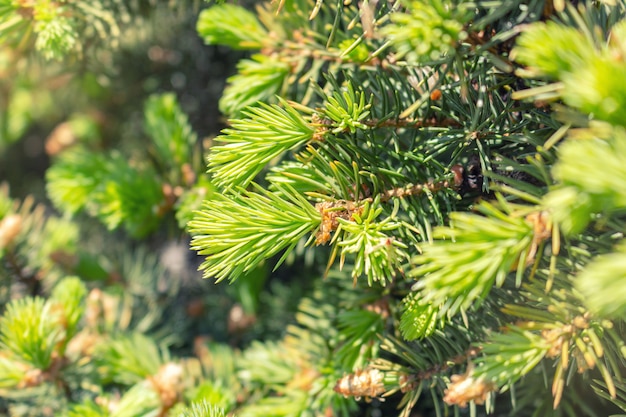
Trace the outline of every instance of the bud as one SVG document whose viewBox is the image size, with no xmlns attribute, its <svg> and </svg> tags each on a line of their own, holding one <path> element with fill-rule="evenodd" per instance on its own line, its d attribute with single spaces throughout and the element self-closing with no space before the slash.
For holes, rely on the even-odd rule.
<svg viewBox="0 0 626 417">
<path fill-rule="evenodd" d="M 150 378 L 152 384 L 160 396 L 163 408 L 167 410 L 173 406 L 179 399 L 182 388 L 181 384 L 182 382 L 183 369 L 181 365 L 169 362 L 161 366 L 157 374 Z"/>
<path fill-rule="evenodd" d="M 17 214 L 12 214 L 4 217 L 0 223 L 0 249 L 4 248 L 10 245 L 18 234 L 20 233 L 22 225 L 22 217 Z"/>
<path fill-rule="evenodd" d="M 45 147 L 47 155 L 54 156 L 73 145 L 77 142 L 77 138 L 69 122 L 64 122 L 55 127 L 55 128 L 46 139 Z"/>
<path fill-rule="evenodd" d="M 352 374 L 347 375 L 342 378 L 335 384 L 334 391 L 345 396 L 343 397 L 354 396 L 357 400 L 362 397 L 371 398 L 379 396 L 386 391 L 383 382 L 384 374 L 377 369 L 371 368 L 367 368 L 362 370 L 358 370 Z"/>
<path fill-rule="evenodd" d="M 449 405 L 457 405 L 464 408 L 469 402 L 473 401 L 478 405 L 482 405 L 487 399 L 489 394 L 497 388 L 493 383 L 484 381 L 483 379 L 477 379 L 467 374 L 462 375 L 451 375 L 451 382 L 445 392 L 443 400 Z"/>
</svg>

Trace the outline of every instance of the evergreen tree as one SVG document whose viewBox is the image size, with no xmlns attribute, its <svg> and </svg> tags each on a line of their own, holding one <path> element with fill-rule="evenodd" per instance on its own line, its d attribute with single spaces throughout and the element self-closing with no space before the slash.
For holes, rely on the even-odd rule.
<svg viewBox="0 0 626 417">
<path fill-rule="evenodd" d="M 244 6 L 218 1 L 193 14 L 198 36 L 208 45 L 223 45 L 242 55 L 217 105 L 228 122 L 216 137 L 201 141 L 176 94 L 159 92 L 144 99 L 140 141 L 108 143 L 89 117 L 68 123 L 70 143 L 57 131 L 48 141 L 53 162 L 45 175 L 45 187 L 58 216 L 28 198 L 12 198 L 6 185 L 0 194 L 0 245 L 3 313 L 0 322 L 0 402 L 9 415 L 251 417 L 282 416 L 432 415 L 601 416 L 626 410 L 624 323 L 626 298 L 626 245 L 624 241 L 626 197 L 626 2 L 382 0 L 280 0 Z M 192 1 L 168 8 L 148 2 L 0 2 L 0 35 L 13 57 L 4 71 L 46 58 L 83 81 L 106 73 L 105 65 L 83 72 L 79 64 L 104 51 L 116 51 L 115 42 L 171 17 L 163 10 L 198 10 Z M 2 145 L 20 139 L 18 89 L 3 82 Z"/>
</svg>

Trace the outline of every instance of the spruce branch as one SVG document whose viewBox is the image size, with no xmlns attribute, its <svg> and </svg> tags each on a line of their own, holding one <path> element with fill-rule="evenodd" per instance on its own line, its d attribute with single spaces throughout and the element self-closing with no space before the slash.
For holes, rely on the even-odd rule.
<svg viewBox="0 0 626 417">
<path fill-rule="evenodd" d="M 432 304 L 421 302 L 419 293 L 410 293 L 403 301 L 403 310 L 399 325 L 399 329 L 404 339 L 408 341 L 419 339 L 430 336 L 434 332 L 441 320 L 439 317 L 439 310 Z"/>
<path fill-rule="evenodd" d="M 448 240 L 437 240 L 434 244 L 422 247 L 423 253 L 412 260 L 419 265 L 410 272 L 410 276 L 421 277 L 413 287 L 420 292 L 422 302 L 441 307 L 439 314 L 451 316 L 481 303 L 494 285 L 501 286 L 510 272 L 516 270 L 516 282 L 520 282 L 524 270 L 533 260 L 540 242 L 551 235 L 551 227 L 546 218 L 533 216 L 525 218 L 508 211 L 508 215 L 487 202 L 483 202 L 477 209 L 488 217 L 473 214 L 456 212 L 450 214 L 452 227 L 440 227 L 435 230 L 435 237 Z"/>
<path fill-rule="evenodd" d="M 152 385 L 147 381 L 143 381 L 134 385 L 124 393 L 124 395 L 118 400 L 110 400 L 116 406 L 114 416 L 130 417 L 131 416 L 157 416 L 162 413 L 161 406 L 161 400 L 158 394 Z"/>
<path fill-rule="evenodd" d="M 482 352 L 484 356 L 476 360 L 478 364 L 473 373 L 475 377 L 492 381 L 500 386 L 504 385 L 509 386 L 532 370 L 548 353 L 551 347 L 550 343 L 539 334 L 513 326 L 508 326 L 506 333 L 497 333 L 491 336 L 488 343 L 483 345 Z"/>
<path fill-rule="evenodd" d="M 65 336 L 65 332 L 59 326 L 59 316 L 53 312 L 55 306 L 38 297 L 32 298 L 28 297 L 15 300 L 7 305 L 6 311 L 0 320 L 0 342 L 4 348 L 11 352 L 13 356 L 18 357 L 40 370 L 45 371 L 51 366 L 57 345 Z"/>
<path fill-rule="evenodd" d="M 390 315 L 389 306 L 385 299 L 381 299 L 378 303 L 365 305 L 360 309 L 342 311 L 337 318 L 337 327 L 341 337 L 339 347 L 335 353 L 336 362 L 340 364 L 343 369 L 353 370 L 365 368 L 373 358 L 377 357 L 379 353 L 380 340 L 380 336 L 385 330 L 385 324 Z"/>
<path fill-rule="evenodd" d="M 289 63 L 274 58 L 259 54 L 255 54 L 249 59 L 241 60 L 237 65 L 238 73 L 227 79 L 228 83 L 219 102 L 219 110 L 230 117 L 240 117 L 242 110 L 259 102 L 265 102 L 272 99 L 276 94 L 280 94 L 282 88 L 291 70 Z"/>
<path fill-rule="evenodd" d="M 99 352 L 96 353 L 96 357 L 101 367 L 103 377 L 107 380 L 122 384 L 131 385 L 142 381 L 146 378 L 157 374 L 160 368 L 167 360 L 167 352 L 161 351 L 152 339 L 140 333 L 131 333 L 114 338 L 106 344 L 99 347 Z"/>
<path fill-rule="evenodd" d="M 186 182 L 182 170 L 183 165 L 190 163 L 193 147 L 197 141 L 197 137 L 192 129 L 187 116 L 180 107 L 174 94 L 163 94 L 150 96 L 144 104 L 144 129 L 152 140 L 160 167 L 166 168 L 166 172 L 173 172 L 173 180 L 180 185 L 189 185 L 190 180 Z"/>
<path fill-rule="evenodd" d="M 134 236 L 143 236 L 154 229 L 160 215 L 158 208 L 164 198 L 161 185 L 150 167 L 132 167 L 120 153 L 114 152 L 106 156 L 79 149 L 66 152 L 47 172 L 47 189 L 53 202 L 64 212 L 72 214 L 85 210 L 91 215 L 97 217 L 111 230 L 123 225 Z"/>
<path fill-rule="evenodd" d="M 75 335 L 78 329 L 79 322 L 83 315 L 85 306 L 84 305 L 87 290 L 85 286 L 78 277 L 66 277 L 55 286 L 48 301 L 55 304 L 60 311 L 61 318 L 59 319 L 65 331 L 65 345 Z M 60 351 L 63 353 L 64 349 Z"/>
<path fill-rule="evenodd" d="M 626 265 L 625 260 L 626 246 L 623 242 L 618 245 L 615 251 L 601 255 L 593 259 L 576 278 L 575 284 L 577 288 L 583 296 L 585 304 L 592 312 L 600 317 L 615 318 L 623 317 L 626 312 L 626 296 L 624 282 L 626 278 Z"/>
<path fill-rule="evenodd" d="M 603 213 L 610 217 L 620 214 L 626 206 L 626 193 L 621 185 L 626 179 L 626 170 L 622 162 L 626 156 L 626 132 L 620 128 L 610 129 L 609 137 L 605 139 L 594 137 L 593 132 L 589 140 L 570 140 L 559 147 L 559 159 L 552 170 L 553 177 L 561 184 L 544 197 L 544 204 L 551 209 L 555 220 L 567 234 L 576 234 L 583 230 L 591 221 L 594 213 Z M 603 166 L 601 172 L 593 167 Z"/>
<path fill-rule="evenodd" d="M 62 157 L 47 171 L 46 176 L 48 193 L 55 206 L 64 212 L 72 215 L 77 213 L 85 208 L 96 190 L 102 182 L 107 172 L 107 165 L 106 158 L 100 154 L 95 154 L 82 149 L 77 149 L 63 153 Z"/>
<path fill-rule="evenodd" d="M 471 19 L 470 11 L 452 2 L 445 3 L 440 0 L 432 0 L 425 2 L 411 1 L 407 0 L 402 2 L 407 8 L 406 12 L 396 11 L 390 15 L 391 24 L 383 27 L 380 31 L 397 51 L 399 57 L 403 58 L 412 63 L 435 61 L 454 51 L 460 41 L 468 37 L 463 25 Z"/>
<path fill-rule="evenodd" d="M 548 360 L 556 359 L 552 385 L 553 403 L 556 408 L 563 396 L 568 372 L 575 367 L 580 374 L 595 368 L 602 377 L 611 395 L 615 396 L 615 375 L 619 374 L 623 356 L 620 352 L 623 342 L 614 330 L 614 324 L 605 320 L 594 318 L 582 305 L 581 296 L 570 289 L 571 281 L 567 276 L 558 276 L 555 282 L 557 289 L 546 294 L 543 282 L 536 280 L 524 285 L 522 304 L 508 304 L 502 309 L 503 313 L 519 318 L 515 326 L 509 325 L 501 335 L 493 335 L 488 344 L 502 344 L 505 339 L 512 337 L 507 346 L 512 349 L 513 344 L 518 343 L 518 352 L 531 355 L 529 346 L 523 347 L 524 343 L 531 343 L 534 347 L 533 361 L 528 358 L 528 365 L 534 362 L 542 355 Z M 483 377 L 484 366 L 491 367 L 498 362 L 502 372 L 515 376 L 510 383 L 529 372 L 530 368 L 519 368 L 503 371 L 503 368 L 517 361 L 519 366 L 523 366 L 524 359 L 512 358 L 509 364 L 501 363 L 501 353 L 494 352 L 492 347 L 482 349 L 486 356 L 483 360 L 491 365 L 480 364 L 476 374 Z M 500 378 L 492 379 L 497 385 L 508 387 L 509 383 Z M 543 270 L 539 276 L 548 274 Z M 491 378 L 495 375 L 491 374 L 486 378 Z M 521 340 L 522 334 L 526 341 Z"/>
<path fill-rule="evenodd" d="M 396 202 L 393 214 L 382 220 L 377 220 L 384 208 L 380 207 L 380 199 L 376 198 L 372 203 L 366 201 L 360 210 L 352 214 L 350 219 L 338 218 L 339 226 L 337 233 L 341 230 L 343 234 L 337 245 L 341 248 L 340 269 L 343 265 L 347 254 L 356 256 L 352 268 L 352 276 L 355 280 L 364 273 L 367 277 L 370 287 L 374 281 L 380 282 L 383 286 L 394 277 L 402 262 L 410 258 L 407 252 L 408 246 L 402 242 L 386 233 L 401 228 L 402 224 L 394 219 L 400 205 Z"/>
<path fill-rule="evenodd" d="M 229 195 L 216 195 L 204 202 L 203 209 L 197 212 L 194 218 L 188 225 L 193 236 L 192 248 L 202 255 L 206 255 L 206 259 L 200 268 L 204 270 L 204 277 L 214 277 L 218 282 L 224 279 L 235 280 L 242 274 L 251 270 L 258 266 L 265 260 L 284 250 L 283 254 L 277 263 L 276 268 L 285 260 L 287 255 L 293 250 L 301 238 L 314 231 L 322 221 L 321 217 L 311 204 L 288 185 L 275 185 L 280 194 L 267 191 L 253 183 L 257 193 L 240 189 Z"/>
<path fill-rule="evenodd" d="M 177 416 L 175 417 L 226 417 L 225 411 L 221 408 L 215 405 L 210 404 L 207 400 L 201 400 L 203 401 L 194 402 Z"/>
<path fill-rule="evenodd" d="M 525 28 L 516 43 L 516 47 L 512 50 L 512 56 L 517 62 L 527 65 L 524 74 L 530 77 L 546 76 L 552 79 L 560 79 L 564 74 L 569 73 L 587 64 L 593 57 L 595 53 L 593 42 L 586 36 L 575 28 L 565 26 L 552 21 L 542 23 L 535 23 Z"/>
<path fill-rule="evenodd" d="M 62 16 L 57 16 L 47 20 L 39 20 L 34 26 L 34 30 L 37 35 L 35 46 L 37 50 L 41 52 L 46 59 L 50 60 L 54 59 L 59 60 L 75 48 L 78 43 L 78 36 L 69 19 Z"/>
<path fill-rule="evenodd" d="M 364 92 L 354 89 L 353 84 L 349 82 L 346 89 L 333 91 L 332 95 L 327 98 L 327 102 L 324 107 L 324 113 L 331 121 L 330 130 L 336 134 L 344 131 L 348 131 L 353 134 L 359 129 L 367 129 L 367 125 L 362 122 L 370 115 L 369 109 L 372 105 L 371 102 L 366 104 Z"/>
<path fill-rule="evenodd" d="M 68 417 L 109 417 L 110 415 L 109 411 L 104 406 L 97 404 L 91 399 L 88 399 L 83 402 L 79 404 L 72 405 L 68 411 Z"/>
<path fill-rule="evenodd" d="M 208 44 L 223 44 L 235 49 L 261 49 L 266 42 L 268 37 L 268 33 L 253 13 L 240 6 L 225 3 L 211 7 L 202 11 L 198 19 L 197 26 L 198 33 L 204 40 Z"/>
<path fill-rule="evenodd" d="M 279 99 L 282 106 L 260 103 L 258 107 L 250 107 L 242 111 L 245 119 L 232 120 L 230 128 L 224 130 L 217 140 L 223 144 L 213 146 L 208 157 L 209 172 L 213 175 L 213 182 L 220 187 L 240 186 L 245 188 L 268 163 L 285 152 L 303 145 L 312 139 L 315 130 L 302 116 L 299 112 L 283 100 Z"/>
<path fill-rule="evenodd" d="M 16 388 L 25 384 L 22 382 L 27 380 L 27 375 L 29 371 L 29 365 L 22 360 L 15 358 L 9 358 L 4 355 L 0 355 L 0 388 L 6 389 L 7 388 Z"/>
</svg>

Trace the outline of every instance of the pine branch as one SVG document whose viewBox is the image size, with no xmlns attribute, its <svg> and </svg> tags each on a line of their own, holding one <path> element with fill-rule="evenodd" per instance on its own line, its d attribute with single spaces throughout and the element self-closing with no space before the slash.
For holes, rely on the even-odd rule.
<svg viewBox="0 0 626 417">
<path fill-rule="evenodd" d="M 220 4 L 204 10 L 200 14 L 197 24 L 197 31 L 207 44 L 220 44 L 227 45 L 234 49 L 261 49 L 266 42 L 268 34 L 254 14 L 250 12 L 242 7 L 230 4 Z"/>
<path fill-rule="evenodd" d="M 223 187 L 241 186 L 245 188 L 268 163 L 285 152 L 303 145 L 312 139 L 315 131 L 296 110 L 281 99 L 282 107 L 275 105 L 268 105 L 261 103 L 259 107 L 253 107 L 243 111 L 246 119 L 231 120 L 231 128 L 225 129 L 217 139 L 224 144 L 213 146 L 208 158 L 209 164 L 209 172 L 213 174 L 213 179 L 216 185 Z"/>
<path fill-rule="evenodd" d="M 266 191 L 255 185 L 257 192 L 249 192 L 241 189 L 230 195 L 215 195 L 212 199 L 205 201 L 203 208 L 188 225 L 193 236 L 192 249 L 196 250 L 202 255 L 207 255 L 202 267 L 205 277 L 215 277 L 218 282 L 227 277 L 233 281 L 243 273 L 250 271 L 267 259 L 284 250 L 283 254 L 277 263 L 276 267 L 280 265 L 301 239 L 316 229 L 321 221 L 321 216 L 304 198 L 288 186 L 276 186 L 281 195 Z"/>
<path fill-rule="evenodd" d="M 578 276 L 575 283 L 580 293 L 585 295 L 584 301 L 591 311 L 600 317 L 615 318 L 623 317 L 626 301 L 626 295 L 624 291 L 623 281 L 626 276 L 626 264 L 624 264 L 624 254 L 626 248 L 622 242 L 617 248 L 617 250 L 608 254 L 601 255 L 592 260 Z"/>
<path fill-rule="evenodd" d="M 180 414 L 179 417 L 225 417 L 226 415 L 223 409 L 222 409 L 217 406 L 212 405 L 208 402 L 204 400 L 199 402 L 195 402 L 189 407 Z"/>
<path fill-rule="evenodd" d="M 452 316 L 458 312 L 480 304 L 494 285 L 501 286 L 511 271 L 516 270 L 516 282 L 519 283 L 526 266 L 533 262 L 539 243 L 551 235 L 550 225 L 541 220 L 535 221 L 535 231 L 530 223 L 531 217 L 524 218 L 511 212 L 507 215 L 485 201 L 477 208 L 489 217 L 465 213 L 450 213 L 452 227 L 441 227 L 435 230 L 436 238 L 449 240 L 437 240 L 432 246 L 423 246 L 423 253 L 414 258 L 414 262 L 420 264 L 409 275 L 422 277 L 413 287 L 421 292 L 421 303 L 440 306 L 439 316 Z"/>
</svg>

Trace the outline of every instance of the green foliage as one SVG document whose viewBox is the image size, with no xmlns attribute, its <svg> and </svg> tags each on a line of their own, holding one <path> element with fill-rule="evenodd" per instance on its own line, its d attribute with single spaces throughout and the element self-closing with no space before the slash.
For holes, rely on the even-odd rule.
<svg viewBox="0 0 626 417">
<path fill-rule="evenodd" d="M 115 339 L 108 344 L 102 347 L 101 351 L 98 355 L 104 368 L 100 371 L 105 378 L 118 383 L 130 385 L 142 381 L 145 377 L 156 374 L 160 367 L 165 361 L 162 357 L 161 353 L 153 340 L 139 333 L 135 333 L 128 335 L 123 335 Z"/>
<path fill-rule="evenodd" d="M 413 260 L 420 265 L 410 273 L 414 276 L 422 277 L 413 287 L 421 291 L 420 302 L 440 306 L 438 314 L 450 316 L 478 305 L 485 299 L 493 285 L 502 286 L 511 271 L 516 270 L 518 278 L 522 276 L 527 262 L 533 260 L 528 257 L 533 239 L 533 228 L 521 216 L 500 211 L 492 205 L 486 202 L 477 207 L 486 217 L 475 214 L 463 213 L 451 213 L 451 227 L 443 227 L 436 229 L 434 234 L 439 240 L 432 245 L 423 247 L 423 253 Z"/>
<path fill-rule="evenodd" d="M 626 134 L 621 128 L 609 130 L 607 139 L 592 136 L 584 140 L 569 141 L 559 148 L 561 158 L 552 171 L 554 178 L 560 182 L 559 187 L 547 194 L 545 198 L 545 204 L 552 209 L 555 219 L 561 224 L 564 231 L 571 234 L 579 233 L 591 222 L 595 213 L 602 213 L 609 218 L 623 210 L 626 203 L 626 196 L 621 185 L 626 177 L 626 171 L 622 162 L 626 152 Z M 594 168 L 601 165 L 604 169 L 600 170 Z"/>
<path fill-rule="evenodd" d="M 81 404 L 77 404 L 71 407 L 71 408 L 68 412 L 68 417 L 107 417 L 110 415 L 107 410 L 103 407 L 98 405 L 92 401 L 89 400 Z"/>
<path fill-rule="evenodd" d="M 289 64 L 278 60 L 271 59 L 264 55 L 256 54 L 250 59 L 245 59 L 240 61 L 237 66 L 237 73 L 228 79 L 229 84 L 224 91 L 219 103 L 220 111 L 231 117 L 240 117 L 241 113 L 245 108 L 270 99 L 280 92 L 284 84 L 289 73 Z"/>
<path fill-rule="evenodd" d="M 150 169 L 139 169 L 129 165 L 125 158 L 118 153 L 105 156 L 79 149 L 66 152 L 47 173 L 48 183 L 48 191 L 52 200 L 58 208 L 69 214 L 85 211 L 98 218 L 111 230 L 123 225 L 132 235 L 143 236 L 157 224 L 157 207 L 164 197 L 153 173 Z"/>
<path fill-rule="evenodd" d="M 498 333 L 492 336 L 489 341 L 483 347 L 483 351 L 486 361 L 481 363 L 475 372 L 476 375 L 498 383 L 498 385 L 511 384 L 532 370 L 545 356 L 550 348 L 550 343 L 536 333 L 514 327 L 509 325 L 506 333 Z"/>
<path fill-rule="evenodd" d="M 624 255 L 625 247 L 622 242 L 614 252 L 598 256 L 591 262 L 587 266 L 578 276 L 576 282 L 576 287 L 581 293 L 585 295 L 585 304 L 589 310 L 600 317 L 615 318 L 624 317 L 626 295 L 625 297 L 623 284 L 626 279 L 626 265 Z"/>
<path fill-rule="evenodd" d="M 439 311 L 434 305 L 429 303 L 420 301 L 420 293 L 412 293 L 404 299 L 404 308 L 400 321 L 399 328 L 404 339 L 409 341 L 430 336 L 435 330 L 439 321 L 438 315 Z"/>
<path fill-rule="evenodd" d="M 467 36 L 464 26 L 472 17 L 471 11 L 465 9 L 463 4 L 454 4 L 457 2 L 444 2 L 440 0 L 434 0 L 426 2 L 408 1 L 401 2 L 406 8 L 407 12 L 395 12 L 390 15 L 391 24 L 382 28 L 382 33 L 387 36 L 390 43 L 396 49 L 399 56 L 404 58 L 411 63 L 435 61 L 446 55 L 450 54 L 458 46 L 458 42 L 463 41 Z"/>
<path fill-rule="evenodd" d="M 102 173 L 102 181 L 95 192 L 89 196 L 94 205 L 87 208 L 91 215 L 98 217 L 110 230 L 115 229 L 122 225 L 126 228 L 131 235 L 140 237 L 151 231 L 158 223 L 158 206 L 163 198 L 161 188 L 154 178 L 154 172 L 150 169 L 141 170 L 129 165 L 127 160 L 117 153 L 111 155 L 106 164 L 105 172 Z"/>
<path fill-rule="evenodd" d="M 216 406 L 214 406 L 209 403 L 205 401 L 197 402 L 194 403 L 180 414 L 179 413 L 178 417 L 225 417 L 225 414 L 223 410 Z"/>
<path fill-rule="evenodd" d="M 623 84 L 617 81 L 626 75 L 626 68 L 623 62 L 611 57 L 596 57 L 586 62 L 585 66 L 580 67 L 575 71 L 563 78 L 563 99 L 569 105 L 589 114 L 593 114 L 596 119 L 606 121 L 612 124 L 624 127 L 626 114 L 624 110 L 626 103 L 626 89 Z"/>
<path fill-rule="evenodd" d="M 37 297 L 14 300 L 6 306 L 6 311 L 0 320 L 0 340 L 3 360 L 0 366 L 0 380 L 2 385 L 6 387 L 17 387 L 27 383 L 30 367 L 35 368 L 42 372 L 47 372 L 64 353 L 68 341 L 75 335 L 78 323 L 81 318 L 84 305 L 85 287 L 77 277 L 71 277 L 60 281 L 54 289 L 51 297 L 47 300 Z"/>
<path fill-rule="evenodd" d="M 43 298 L 26 298 L 16 300 L 7 305 L 6 312 L 0 320 L 0 343 L 12 356 L 31 363 L 36 367 L 43 370 L 47 369 L 51 364 L 56 346 L 64 337 L 63 329 L 59 327 L 59 316 L 54 310 L 54 304 L 46 302 Z"/>
<path fill-rule="evenodd" d="M 543 23 L 537 23 L 526 28 L 519 37 L 513 53 L 516 61 L 530 67 L 526 70 L 534 76 L 546 76 L 557 79 L 584 66 L 594 57 L 595 52 L 593 42 L 582 33 L 574 28 L 561 25 L 556 22 L 550 21 Z"/>
<path fill-rule="evenodd" d="M 69 55 L 79 55 L 83 50 L 81 40 L 83 34 L 91 35 L 89 26 L 96 28 L 100 39 L 107 39 L 113 46 L 120 31 L 119 27 L 112 12 L 107 10 L 102 3 L 90 4 L 86 2 L 55 2 L 45 1 L 23 2 L 6 0 L 0 3 L 0 18 L 4 23 L 0 28 L 0 40 L 19 49 L 27 47 L 29 43 L 34 44 L 35 49 L 47 60 L 60 60 Z"/>
<path fill-rule="evenodd" d="M 192 247 L 202 255 L 207 255 L 202 267 L 205 277 L 213 277 L 218 281 L 228 278 L 233 281 L 243 273 L 253 270 L 265 260 L 284 250 L 276 266 L 281 264 L 302 238 L 316 229 L 321 221 L 321 215 L 301 196 L 290 187 L 276 185 L 283 196 L 265 191 L 256 185 L 257 192 L 251 192 L 241 189 L 229 195 L 214 194 L 214 198 L 205 201 L 202 209 L 188 225 L 193 236 Z"/>
<path fill-rule="evenodd" d="M 232 120 L 230 128 L 224 130 L 221 135 L 217 138 L 222 144 L 214 146 L 208 159 L 209 163 L 209 171 L 213 176 L 214 183 L 221 187 L 228 187 L 237 186 L 246 187 L 265 166 L 285 152 L 300 146 L 312 139 L 314 130 L 297 111 L 286 102 L 281 101 L 282 106 L 261 103 L 259 107 L 252 107 L 242 111 L 243 119 Z"/>
<path fill-rule="evenodd" d="M 61 306 L 62 310 L 62 316 L 61 321 L 65 329 L 66 334 L 65 337 L 69 340 L 75 335 L 81 318 L 84 312 L 84 303 L 87 291 L 82 281 L 77 277 L 68 277 L 59 282 L 54 288 L 48 300 Z"/>
<path fill-rule="evenodd" d="M 145 131 L 152 140 L 160 166 L 167 172 L 172 171 L 178 174 L 176 184 L 183 184 L 182 173 L 176 171 L 184 165 L 193 162 L 192 151 L 197 141 L 197 137 L 190 126 L 187 115 L 182 111 L 175 96 L 171 94 L 153 95 L 146 101 L 144 111 L 144 120 Z"/>
<path fill-rule="evenodd" d="M 338 245 L 341 249 L 341 266 L 343 264 L 347 255 L 355 255 L 354 265 L 352 265 L 352 275 L 355 280 L 363 274 L 367 275 L 369 285 L 378 280 L 384 286 L 387 280 L 392 281 L 396 274 L 396 271 L 401 269 L 401 265 L 409 256 L 406 250 L 408 246 L 402 242 L 391 237 L 385 233 L 399 228 L 403 225 L 393 219 L 399 207 L 398 205 L 391 216 L 381 220 L 377 219 L 384 210 L 380 205 L 380 199 L 378 198 L 371 203 L 366 202 L 362 209 L 362 213 L 353 213 L 352 220 L 338 219 L 340 225 L 338 230 L 345 232 Z"/>
<path fill-rule="evenodd" d="M 261 49 L 268 34 L 253 13 L 239 6 L 228 4 L 221 4 L 202 11 L 198 17 L 197 28 L 199 34 L 207 44 L 221 44 L 226 45 L 234 49 Z"/>
<path fill-rule="evenodd" d="M 201 185 L 192 192 L 198 168 L 193 153 L 197 138 L 191 129 L 187 116 L 182 112 L 173 94 L 149 97 L 145 105 L 144 122 L 146 133 L 151 137 L 155 159 L 153 165 L 139 160 L 137 155 L 126 156 L 116 151 L 103 155 L 99 152 L 77 147 L 63 152 L 47 173 L 47 190 L 55 206 L 70 216 L 84 211 L 97 218 L 111 230 L 123 227 L 133 236 L 142 237 L 154 231 L 163 216 L 172 209 L 177 198 L 186 190 L 190 193 L 206 193 L 206 186 Z M 186 196 L 187 212 L 198 207 L 198 201 Z"/>
<path fill-rule="evenodd" d="M 369 110 L 371 103 L 365 104 L 365 95 L 361 92 L 355 91 L 352 84 L 348 84 L 346 91 L 334 91 L 332 96 L 328 97 L 328 102 L 325 107 L 324 112 L 325 116 L 332 121 L 332 133 L 338 133 L 347 130 L 351 133 L 355 133 L 357 129 L 367 129 L 367 126 L 360 122 L 369 116 Z"/>
<path fill-rule="evenodd" d="M 105 158 L 101 155 L 89 153 L 83 150 L 78 150 L 74 152 L 68 152 L 64 154 L 62 159 L 47 173 L 48 178 L 48 186 L 50 197 L 57 207 L 68 214 L 74 214 L 85 208 L 89 200 L 89 198 L 102 183 L 107 170 Z"/>
<path fill-rule="evenodd" d="M 36 49 L 43 52 L 44 57 L 48 59 L 60 59 L 68 52 L 74 49 L 77 43 L 76 34 L 68 19 L 62 17 L 58 17 L 53 20 L 48 21 L 44 20 L 37 22 L 34 29 L 37 36 L 35 44 Z"/>
</svg>

